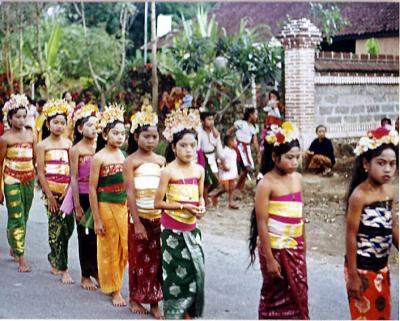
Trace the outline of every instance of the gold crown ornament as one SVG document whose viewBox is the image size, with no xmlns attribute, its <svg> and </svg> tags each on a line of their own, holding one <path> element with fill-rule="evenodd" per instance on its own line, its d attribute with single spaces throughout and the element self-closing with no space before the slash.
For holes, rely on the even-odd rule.
<svg viewBox="0 0 400 321">
<path fill-rule="evenodd" d="M 124 123 L 124 112 L 125 110 L 123 106 L 115 103 L 108 106 L 106 106 L 104 110 L 101 114 L 98 121 L 97 126 L 98 132 L 102 132 L 105 127 L 109 124 L 113 123 L 118 120 Z"/>
<path fill-rule="evenodd" d="M 75 107 L 73 112 L 71 116 L 71 122 L 73 125 L 74 128 L 75 126 L 77 121 L 84 118 L 91 116 L 93 116 L 97 117 L 98 115 L 99 110 L 97 106 L 93 103 L 89 102 L 88 104 L 84 104 L 84 105 L 79 104 Z"/>
<path fill-rule="evenodd" d="M 3 111 L 4 116 L 3 118 L 6 122 L 8 114 L 11 110 L 14 110 L 22 107 L 28 110 L 29 104 L 29 102 L 27 98 L 24 94 L 12 94 L 10 99 L 4 104 Z"/>
<path fill-rule="evenodd" d="M 136 129 L 140 126 L 147 126 L 145 125 L 153 126 L 157 126 L 158 122 L 158 118 L 157 113 L 153 112 L 153 109 L 148 100 L 149 99 L 145 99 L 141 108 L 141 111 L 136 113 L 131 116 L 131 128 L 129 132 L 134 133 Z"/>
<path fill-rule="evenodd" d="M 51 100 L 46 103 L 43 107 L 43 114 L 46 118 L 47 119 L 58 114 L 65 114 L 67 117 L 71 111 L 72 111 L 70 105 L 63 99 L 59 100 Z"/>
<path fill-rule="evenodd" d="M 362 137 L 359 141 L 355 149 L 354 148 L 354 153 L 359 156 L 369 150 L 373 150 L 379 147 L 383 144 L 392 144 L 397 146 L 399 141 L 399 137 L 398 132 L 389 125 L 381 126 L 374 130 L 368 132 L 366 136 Z"/>
<path fill-rule="evenodd" d="M 276 125 L 271 125 L 270 129 L 267 133 L 265 137 L 266 142 L 275 146 L 278 146 L 282 144 L 289 143 L 292 141 L 300 139 L 299 138 L 299 132 L 298 128 L 291 122 L 287 121 L 280 126 Z"/>
<path fill-rule="evenodd" d="M 172 142 L 174 134 L 186 129 L 192 130 L 197 128 L 201 124 L 199 111 L 196 109 L 183 108 L 183 109 L 172 110 L 170 114 L 168 114 L 165 120 L 165 129 L 163 132 L 163 136 L 168 140 L 166 141 Z"/>
</svg>

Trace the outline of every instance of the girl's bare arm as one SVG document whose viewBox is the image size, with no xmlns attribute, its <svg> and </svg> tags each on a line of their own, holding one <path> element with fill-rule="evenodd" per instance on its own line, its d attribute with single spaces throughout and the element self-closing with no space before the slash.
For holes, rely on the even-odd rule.
<svg viewBox="0 0 400 321">
<path fill-rule="evenodd" d="M 79 153 L 79 152 L 77 148 L 71 148 L 69 152 L 70 167 L 71 175 L 70 180 L 71 178 L 71 185 L 73 197 L 74 204 L 75 208 L 79 208 L 81 207 L 79 199 L 79 194 L 78 173 Z"/>
<path fill-rule="evenodd" d="M 89 181 L 89 199 L 90 205 L 94 220 L 95 226 L 95 232 L 104 233 L 101 219 L 99 213 L 98 200 L 97 193 L 97 189 L 102 162 L 100 158 L 95 156 L 92 162 L 91 167 Z M 97 227 L 100 231 L 96 231 Z"/>
</svg>

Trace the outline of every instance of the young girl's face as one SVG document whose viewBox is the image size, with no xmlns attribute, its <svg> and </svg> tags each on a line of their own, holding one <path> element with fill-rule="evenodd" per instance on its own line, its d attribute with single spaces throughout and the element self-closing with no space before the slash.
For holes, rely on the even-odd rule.
<svg viewBox="0 0 400 321">
<path fill-rule="evenodd" d="M 49 124 L 49 128 L 51 133 L 56 136 L 59 136 L 63 134 L 67 124 L 66 117 L 63 115 L 57 115 L 57 116 L 51 119 Z"/>
<path fill-rule="evenodd" d="M 370 162 L 364 161 L 364 167 L 368 172 L 368 176 L 380 184 L 389 183 L 393 177 L 396 171 L 396 167 L 397 163 L 395 152 L 391 148 L 387 148 L 378 156 L 372 158 Z"/>
<path fill-rule="evenodd" d="M 280 159 L 275 155 L 273 155 L 274 161 L 276 166 L 282 171 L 289 174 L 295 172 L 297 169 L 299 165 L 300 161 L 301 152 L 299 147 L 292 147 L 288 152 L 282 155 L 281 155 Z"/>
<path fill-rule="evenodd" d="M 147 152 L 151 152 L 159 142 L 159 135 L 156 127 L 155 126 L 151 126 L 146 130 L 142 131 L 137 137 L 137 142 L 140 149 Z"/>
<path fill-rule="evenodd" d="M 237 146 L 237 142 L 236 138 L 231 138 L 233 139 L 229 140 L 228 145 L 229 148 L 236 148 Z"/>
<path fill-rule="evenodd" d="M 257 111 L 253 112 L 251 115 L 250 113 L 249 121 L 253 124 L 257 122 L 258 116 L 258 112 Z"/>
<path fill-rule="evenodd" d="M 123 124 L 122 123 L 118 123 L 112 128 L 111 128 L 106 136 L 107 140 L 107 144 L 115 148 L 120 148 L 123 144 L 125 140 L 125 128 Z"/>
<path fill-rule="evenodd" d="M 83 124 L 82 129 L 82 135 L 87 138 L 92 139 L 96 138 L 97 134 L 96 126 L 97 122 L 97 118 L 93 116 L 92 116 Z"/>
<path fill-rule="evenodd" d="M 194 159 L 196 151 L 197 151 L 197 142 L 194 135 L 190 133 L 187 133 L 177 142 L 174 148 L 174 151 L 177 158 L 183 162 L 190 162 Z"/>
<path fill-rule="evenodd" d="M 27 116 L 27 112 L 26 109 L 22 108 L 20 109 L 18 109 L 17 112 L 12 115 L 11 119 L 11 123 L 12 127 L 19 129 L 25 128 Z"/>
</svg>

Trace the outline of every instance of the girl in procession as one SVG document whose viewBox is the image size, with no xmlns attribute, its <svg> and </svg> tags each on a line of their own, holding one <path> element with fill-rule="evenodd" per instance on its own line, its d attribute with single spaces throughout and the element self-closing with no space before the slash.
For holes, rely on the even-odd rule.
<svg viewBox="0 0 400 321">
<path fill-rule="evenodd" d="M 68 272 L 68 243 L 74 228 L 74 219 L 72 215 L 65 216 L 60 209 L 63 200 L 70 180 L 70 175 L 69 158 L 68 153 L 72 142 L 63 136 L 67 123 L 67 116 L 69 112 L 69 107 L 63 99 L 57 101 L 50 101 L 45 104 L 43 112 L 46 118 L 45 126 L 49 128 L 50 135 L 39 143 L 37 147 L 37 164 L 38 178 L 43 192 L 43 196 L 48 216 L 48 231 L 49 245 L 51 250 L 48 257 L 51 267 L 51 273 L 57 275 L 61 274 L 61 281 L 65 284 L 69 284 L 74 282 Z"/>
<path fill-rule="evenodd" d="M 262 162 L 266 167 L 260 170 L 265 174 L 257 186 L 255 200 L 255 208 L 252 213 L 249 246 L 252 264 L 255 260 L 255 253 L 259 236 L 258 252 L 263 280 L 259 308 L 259 319 L 309 319 L 307 274 L 305 254 L 306 244 L 302 211 L 302 176 L 297 171 L 301 154 L 299 142 L 299 132 L 291 122 L 284 122 L 281 127 L 272 126 L 265 138 L 266 144 L 270 144 L 271 148 L 264 148 L 263 158 L 270 161 Z M 266 155 L 270 150 L 273 155 Z"/>
<path fill-rule="evenodd" d="M 26 263 L 25 252 L 25 243 L 27 223 L 34 193 L 34 156 L 36 143 L 33 131 L 25 128 L 27 116 L 27 109 L 29 105 L 29 101 L 25 95 L 12 95 L 10 100 L 6 102 L 3 110 L 5 114 L 4 116 L 11 128 L 0 137 L 0 204 L 3 204 L 5 194 L 8 217 L 7 228 L 7 237 L 10 248 L 10 255 L 13 256 L 18 263 L 20 272 L 30 272 L 32 268 Z M 3 181 L 4 183 L 4 193 L 3 190 Z"/>
<path fill-rule="evenodd" d="M 75 108 L 71 118 L 74 130 L 74 145 L 70 151 L 71 182 L 65 198 L 61 207 L 61 211 L 67 215 L 71 215 L 74 210 L 77 225 L 77 229 L 79 252 L 79 258 L 81 269 L 81 280 L 80 284 L 83 289 L 90 290 L 96 290 L 96 286 L 92 281 L 91 277 L 98 280 L 97 261 L 97 238 L 93 229 L 86 228 L 80 223 L 90 209 L 89 198 L 89 177 L 92 160 L 95 153 L 97 133 L 97 115 L 98 109 L 96 105 L 90 104 L 85 105 L 81 104 Z"/>
<path fill-rule="evenodd" d="M 123 180 L 123 165 L 125 157 L 120 148 L 125 141 L 124 112 L 123 108 L 117 105 L 110 105 L 102 112 L 98 126 L 101 131 L 97 143 L 97 152 L 92 161 L 89 182 L 89 199 L 94 221 L 94 228 L 97 235 L 97 253 L 98 271 L 100 286 L 103 293 L 111 294 L 113 305 L 117 307 L 125 306 L 126 303 L 120 292 L 122 285 L 124 273 L 128 258 L 128 217 L 126 199 L 126 193 Z"/>
<path fill-rule="evenodd" d="M 168 153 L 170 157 L 172 151 L 176 158 L 171 161 L 161 173 L 160 183 L 155 195 L 155 207 L 164 210 L 161 217 L 161 235 L 164 307 L 164 314 L 167 319 L 178 319 L 198 317 L 202 316 L 204 301 L 204 255 L 201 243 L 201 233 L 196 225 L 197 219 L 201 219 L 205 213 L 203 193 L 204 183 L 204 168 L 195 163 L 195 155 L 197 151 L 197 137 L 195 129 L 200 123 L 198 110 L 178 109 L 167 116 L 165 124 L 164 136 L 171 143 L 168 147 Z"/>
<path fill-rule="evenodd" d="M 163 299 L 162 290 L 161 250 L 160 241 L 160 224 L 161 210 L 154 208 L 154 197 L 160 181 L 161 170 L 165 165 L 165 158 L 154 153 L 154 149 L 158 143 L 159 137 L 157 126 L 158 122 L 157 114 L 152 112 L 152 106 L 143 106 L 141 111 L 132 116 L 131 123 L 128 152 L 129 156 L 124 163 L 124 178 L 127 194 L 129 210 L 128 244 L 129 260 L 129 307 L 132 312 L 142 314 L 149 313 L 142 304 L 150 304 L 150 313 L 157 319 L 163 318 L 158 303 Z"/>
<path fill-rule="evenodd" d="M 351 318 L 375 320 L 380 319 L 391 319 L 390 277 L 388 263 L 390 248 L 393 243 L 398 250 L 398 228 L 394 205 L 396 194 L 394 188 L 390 183 L 396 172 L 398 161 L 398 132 L 389 126 L 379 128 L 368 133 L 366 137 L 361 138 L 355 150 L 357 156 L 353 175 L 348 192 L 346 216 L 347 220 L 346 241 L 345 275 Z"/>
</svg>

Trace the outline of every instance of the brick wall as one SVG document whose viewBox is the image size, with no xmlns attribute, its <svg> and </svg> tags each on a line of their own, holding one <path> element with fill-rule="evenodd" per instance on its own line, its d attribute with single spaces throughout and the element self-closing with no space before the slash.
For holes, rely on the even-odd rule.
<svg viewBox="0 0 400 321">
<path fill-rule="evenodd" d="M 399 114 L 399 96 L 398 57 L 387 55 L 380 55 L 374 58 L 367 55 L 356 55 L 348 53 L 330 53 L 324 52 L 316 55 L 315 67 L 316 71 L 315 83 L 315 122 L 327 125 L 329 132 L 329 136 L 333 138 L 350 137 L 358 137 L 362 135 L 368 130 L 380 125 L 380 120 L 384 117 L 392 118 L 392 125 Z"/>
</svg>

